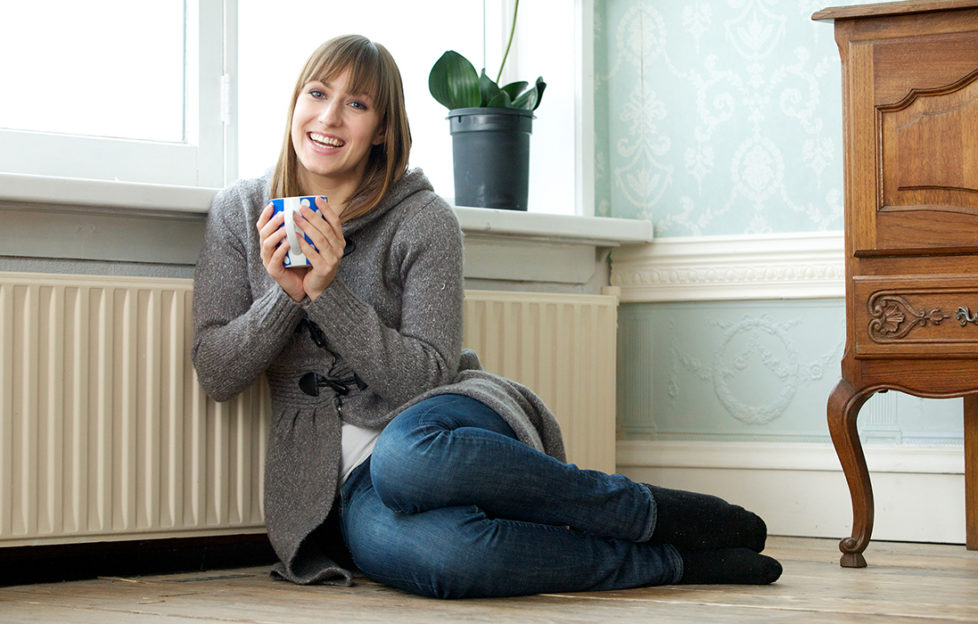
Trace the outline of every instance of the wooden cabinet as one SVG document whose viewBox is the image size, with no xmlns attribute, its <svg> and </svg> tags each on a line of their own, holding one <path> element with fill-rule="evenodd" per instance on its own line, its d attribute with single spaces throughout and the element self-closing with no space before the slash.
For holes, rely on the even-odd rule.
<svg viewBox="0 0 978 624">
<path fill-rule="evenodd" d="M 924 397 L 964 397 L 967 548 L 978 549 L 978 178 L 978 0 L 930 0 L 830 8 L 812 15 L 814 20 L 832 20 L 842 61 L 844 141 L 846 292 L 847 337 L 841 379 L 827 402 L 828 425 L 851 492 L 854 522 L 851 536 L 840 543 L 843 567 L 865 567 L 863 554 L 872 533 L 874 510 L 871 482 L 855 424 L 862 404 L 875 392 L 897 390 Z"/>
</svg>

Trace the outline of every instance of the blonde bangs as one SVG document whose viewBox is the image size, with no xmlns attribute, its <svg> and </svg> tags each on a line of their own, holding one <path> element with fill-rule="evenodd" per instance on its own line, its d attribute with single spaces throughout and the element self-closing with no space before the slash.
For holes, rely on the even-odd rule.
<svg viewBox="0 0 978 624">
<path fill-rule="evenodd" d="M 376 108 L 382 111 L 386 109 L 389 95 L 381 78 L 382 74 L 379 54 L 375 45 L 363 45 L 360 40 L 354 41 L 340 39 L 327 42 L 311 58 L 300 79 L 302 85 L 315 81 L 326 83 L 330 82 L 345 71 L 349 71 L 347 89 L 351 93 L 369 96 Z"/>
</svg>

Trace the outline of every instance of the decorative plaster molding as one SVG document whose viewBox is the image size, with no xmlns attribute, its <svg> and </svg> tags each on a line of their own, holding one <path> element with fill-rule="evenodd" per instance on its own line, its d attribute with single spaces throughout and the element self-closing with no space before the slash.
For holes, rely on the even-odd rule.
<svg viewBox="0 0 978 624">
<path fill-rule="evenodd" d="M 623 302 L 635 302 L 818 298 L 844 298 L 844 240 L 841 232 L 806 233 L 769 235 L 659 238 L 647 245 L 616 248 L 612 251 L 611 284 L 621 288 Z"/>
</svg>

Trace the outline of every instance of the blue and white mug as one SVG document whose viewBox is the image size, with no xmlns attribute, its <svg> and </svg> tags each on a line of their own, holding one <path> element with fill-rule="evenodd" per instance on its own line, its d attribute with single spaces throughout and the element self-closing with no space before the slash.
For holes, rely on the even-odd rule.
<svg viewBox="0 0 978 624">
<path fill-rule="evenodd" d="M 301 206 L 305 206 L 314 211 L 318 211 L 315 200 L 317 196 L 298 196 L 272 199 L 273 209 L 272 217 L 281 212 L 285 213 L 284 226 L 286 230 L 289 249 L 284 260 L 284 266 L 290 268 L 310 266 L 311 262 L 304 255 L 299 245 L 298 235 L 294 219 L 294 215 L 299 212 Z M 312 240 L 305 234 L 306 242 L 312 245 Z"/>
</svg>

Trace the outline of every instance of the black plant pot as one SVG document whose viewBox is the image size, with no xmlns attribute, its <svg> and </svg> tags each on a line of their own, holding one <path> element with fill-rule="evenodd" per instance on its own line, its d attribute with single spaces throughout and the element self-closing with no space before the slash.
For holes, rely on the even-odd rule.
<svg viewBox="0 0 978 624">
<path fill-rule="evenodd" d="M 533 112 L 528 110 L 493 108 L 464 108 L 449 110 L 450 130 L 453 141 L 455 204 L 461 206 L 482 207 L 526 211 L 527 207 L 529 168 L 529 141 L 532 128 Z"/>
</svg>

